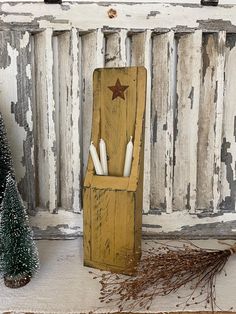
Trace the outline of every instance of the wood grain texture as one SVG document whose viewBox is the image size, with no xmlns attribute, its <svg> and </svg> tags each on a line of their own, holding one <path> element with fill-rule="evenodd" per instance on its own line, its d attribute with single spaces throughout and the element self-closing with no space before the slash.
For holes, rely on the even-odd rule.
<svg viewBox="0 0 236 314">
<path fill-rule="evenodd" d="M 194 33 L 181 36 L 178 38 L 177 51 L 177 100 L 175 112 L 174 131 L 174 162 L 173 209 L 181 210 L 186 209 L 191 213 L 195 212 L 196 204 L 197 166 L 197 154 L 198 132 L 198 120 L 200 93 L 201 69 L 201 57 L 202 35 L 201 31 L 195 31 Z"/>
<path fill-rule="evenodd" d="M 145 187 L 143 197 L 143 212 L 148 213 L 150 209 L 150 188 L 151 166 L 150 162 L 151 154 L 151 131 L 150 127 L 151 107 L 151 45 L 152 47 L 151 31 L 147 29 L 146 31 L 132 36 L 131 39 L 131 66 L 144 66 L 147 71 L 146 96 L 145 119 L 145 128 L 144 151 L 145 156 L 144 171 L 144 185 Z"/>
<path fill-rule="evenodd" d="M 36 112 L 37 116 L 36 137 L 38 148 L 36 153 L 37 171 L 37 182 L 38 206 L 45 209 L 49 209 L 51 212 L 55 212 L 57 207 L 57 163 L 56 140 L 55 109 L 55 104 L 53 90 L 53 64 L 52 41 L 52 29 L 48 29 L 43 32 L 35 35 L 35 67 L 36 75 L 35 73 L 36 85 Z"/>
<path fill-rule="evenodd" d="M 228 210 L 235 211 L 236 189 L 236 167 L 235 169 L 236 161 L 236 108 L 235 104 L 236 90 L 235 88 L 236 84 L 236 77 L 234 74 L 236 70 L 236 34 L 228 34 L 226 42 L 225 69 L 225 82 L 224 99 L 222 140 L 221 153 L 222 168 L 221 187 L 222 204 L 220 205 L 223 210 Z"/>
<path fill-rule="evenodd" d="M 172 187 L 173 179 L 173 138 L 174 131 L 173 108 L 174 94 L 173 90 L 175 85 L 174 78 L 174 32 L 171 31 L 167 33 L 154 36 L 153 41 L 152 53 L 153 57 L 152 66 L 152 99 L 151 122 L 151 132 L 152 136 L 151 151 L 151 167 L 152 171 L 150 180 L 151 189 L 150 200 L 152 209 L 160 209 L 170 213 L 172 212 L 172 197 L 173 191 Z"/>
<path fill-rule="evenodd" d="M 197 203 L 197 207 L 201 209 L 212 209 L 215 213 L 218 209 L 221 198 L 220 193 L 221 159 L 221 142 L 222 132 L 223 110 L 223 91 L 225 44 L 225 32 L 220 32 L 215 34 L 204 35 L 203 48 L 203 68 L 200 106 L 199 117 L 198 154 L 198 175 L 197 180 L 198 184 Z"/>
<path fill-rule="evenodd" d="M 83 159 L 83 176 L 86 170 L 89 152 L 89 148 L 91 136 L 92 117 L 93 108 L 92 110 L 93 96 L 93 72 L 95 68 L 102 67 L 104 66 L 104 36 L 100 28 L 98 30 L 89 33 L 81 37 L 82 51 L 82 62 L 81 60 L 82 68 L 81 67 L 82 75 L 82 119 L 83 139 L 82 143 Z"/>
<path fill-rule="evenodd" d="M 29 27 L 34 30 L 44 30 L 46 27 L 53 28 L 57 31 L 63 31 L 71 29 L 71 27 L 79 28 L 82 32 L 90 32 L 99 28 L 109 32 L 125 27 L 129 30 L 139 32 L 140 30 L 151 29 L 160 32 L 164 32 L 172 29 L 184 33 L 197 29 L 201 29 L 207 32 L 214 32 L 220 30 L 226 30 L 229 32 L 235 32 L 236 24 L 236 4 L 229 6 L 220 5 L 216 8 L 210 9 L 200 5 L 199 2 L 194 5 L 188 2 L 182 3 L 171 0 L 171 4 L 158 1 L 145 1 L 142 3 L 130 2 L 127 0 L 115 3 L 115 8 L 118 13 L 118 18 L 113 19 L 109 19 L 107 14 L 108 8 L 108 3 L 100 2 L 101 3 L 85 2 L 70 3 L 60 6 L 51 6 L 45 5 L 41 0 L 41 3 L 24 3 L 24 1 L 15 4 L 14 7 L 5 2 L 2 7 L 3 14 L 0 19 L 2 25 L 9 28 L 21 29 Z M 183 15 L 186 19 L 183 22 Z"/>
<path fill-rule="evenodd" d="M 115 243 L 114 239 L 115 223 L 116 223 L 114 218 L 116 202 L 116 196 L 115 191 L 107 191 L 103 189 L 92 189 L 91 192 L 91 254 L 92 260 L 98 263 L 100 262 L 103 264 L 113 265 L 115 256 Z"/>
<path fill-rule="evenodd" d="M 106 39 L 105 54 L 105 66 L 108 67 L 119 67 L 126 66 L 127 64 L 127 54 L 126 50 L 127 32 L 126 30 L 119 30 L 121 31 L 111 34 L 107 35 Z"/>
<path fill-rule="evenodd" d="M 81 167 L 80 163 L 81 157 L 81 138 L 80 95 L 80 75 L 79 60 L 80 56 L 79 51 L 79 34 L 76 29 L 72 29 L 70 32 L 66 32 L 58 36 L 59 82 L 59 103 L 60 111 L 59 115 L 60 133 L 59 137 L 60 145 L 59 169 L 60 173 L 60 203 L 61 207 L 68 210 L 72 210 L 77 212 L 81 210 L 80 195 L 81 191 L 80 187 L 81 183 L 80 172 L 81 174 Z"/>
<path fill-rule="evenodd" d="M 137 70 L 136 87 L 137 91 L 136 103 L 137 101 L 136 118 L 133 122 L 135 126 L 134 141 L 134 145 L 132 167 L 129 182 L 128 191 L 136 191 L 139 184 L 144 184 L 144 162 L 145 140 L 145 119 L 144 112 L 145 114 L 146 92 L 147 72 L 144 67 L 138 67 Z M 144 196 L 142 191 L 141 191 L 142 201 Z M 142 211 L 143 207 L 143 203 L 140 208 Z"/>
<path fill-rule="evenodd" d="M 0 64 L 0 110 L 2 114 L 6 125 L 8 138 L 12 154 L 18 187 L 23 199 L 27 204 L 29 212 L 35 211 L 35 175 L 34 152 L 33 123 L 33 99 L 32 68 L 32 47 L 31 34 L 27 31 L 13 31 L 7 30 L 0 32 L 0 53 L 1 57 Z"/>
<path fill-rule="evenodd" d="M 95 176 L 92 162 L 90 157 L 86 174 L 84 188 L 84 229 L 85 239 L 84 245 L 85 249 L 84 260 L 85 265 L 97 268 L 127 273 L 131 272 L 141 253 L 141 234 L 143 166 L 143 139 L 144 115 L 146 95 L 146 71 L 143 67 L 121 68 L 97 69 L 94 73 L 94 103 L 92 137 L 94 144 L 98 146 L 98 141 L 101 136 L 106 143 L 108 155 L 108 168 L 110 176 Z M 130 135 L 134 136 L 134 148 L 131 175 L 127 177 L 122 177 L 124 164 L 125 149 Z M 121 84 L 129 86 L 124 93 L 124 98 L 118 97 L 112 100 L 112 92 L 108 87 L 114 82 L 119 78 Z M 132 258 L 132 265 L 129 265 Z"/>
<path fill-rule="evenodd" d="M 91 213 L 91 189 L 87 188 L 84 188 L 83 193 L 83 201 L 85 205 L 83 209 L 83 231 L 84 229 L 83 238 L 83 251 L 85 259 L 85 265 L 87 260 L 89 261 L 92 259 L 91 252 L 91 220 L 92 222 Z"/>
<path fill-rule="evenodd" d="M 105 141 L 108 155 L 108 173 L 112 176 L 122 176 L 124 167 L 126 147 L 131 135 L 134 138 L 136 111 L 136 99 L 137 87 L 136 89 L 137 82 L 136 78 L 138 69 L 134 68 L 130 70 L 127 69 L 118 73 L 115 68 L 109 70 L 109 74 L 105 72 L 101 72 L 100 78 L 102 87 L 105 91 L 100 94 L 101 118 L 101 123 L 100 127 L 101 131 L 101 138 Z M 112 101 L 113 92 L 108 89 L 109 86 L 115 86 L 118 78 L 120 81 L 121 85 L 129 87 L 124 91 L 124 99 L 118 97 Z"/>
</svg>

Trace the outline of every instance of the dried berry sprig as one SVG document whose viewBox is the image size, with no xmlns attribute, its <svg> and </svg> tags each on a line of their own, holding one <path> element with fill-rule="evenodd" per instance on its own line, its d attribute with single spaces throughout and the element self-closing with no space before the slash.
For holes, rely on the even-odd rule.
<svg viewBox="0 0 236 314">
<path fill-rule="evenodd" d="M 212 312 L 217 306 L 215 284 L 217 275 L 222 272 L 229 257 L 236 252 L 236 244 L 224 250 L 203 249 L 193 244 L 188 242 L 181 247 L 167 244 L 157 248 L 152 247 L 143 253 L 142 257 L 135 270 L 134 276 L 128 276 L 112 273 L 104 273 L 100 276 L 95 276 L 94 278 L 100 279 L 101 287 L 101 294 L 100 301 L 108 304 L 112 303 L 117 306 L 121 313 L 124 309 L 127 311 L 132 311 L 136 309 L 149 309 L 154 299 L 158 296 L 164 296 L 178 291 L 181 287 L 189 285 L 190 291 L 188 295 L 177 297 L 181 300 L 177 306 L 185 308 L 194 305 L 205 303 L 206 308 L 210 305 Z"/>
</svg>

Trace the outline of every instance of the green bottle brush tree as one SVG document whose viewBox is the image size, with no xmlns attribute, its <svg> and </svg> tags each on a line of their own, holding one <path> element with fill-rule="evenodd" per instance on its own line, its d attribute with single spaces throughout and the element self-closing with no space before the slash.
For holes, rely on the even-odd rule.
<svg viewBox="0 0 236 314">
<path fill-rule="evenodd" d="M 2 115 L 0 112 L 0 216 L 0 273 L 3 273 L 5 285 L 12 288 L 16 288 L 21 287 L 28 283 L 33 275 L 39 267 L 39 262 L 37 249 L 33 240 L 33 235 L 29 223 L 25 207 L 17 188 L 11 154 L 7 139 L 7 135 Z"/>
<path fill-rule="evenodd" d="M 6 187 L 2 205 L 2 213 L 0 227 L 0 236 L 2 245 L 1 264 L 1 269 L 3 273 L 5 285 L 12 288 L 17 288 L 23 286 L 29 282 L 31 277 L 37 270 L 39 266 L 38 254 L 37 249 L 33 240 L 33 235 L 28 220 L 25 207 L 17 189 L 16 183 L 9 173 L 6 179 Z"/>
<path fill-rule="evenodd" d="M 6 181 L 6 177 L 10 172 L 13 178 L 15 177 L 13 168 L 13 164 L 10 149 L 8 144 L 6 131 L 5 126 L 2 115 L 0 112 L 0 207 L 2 202 L 5 190 Z"/>
</svg>

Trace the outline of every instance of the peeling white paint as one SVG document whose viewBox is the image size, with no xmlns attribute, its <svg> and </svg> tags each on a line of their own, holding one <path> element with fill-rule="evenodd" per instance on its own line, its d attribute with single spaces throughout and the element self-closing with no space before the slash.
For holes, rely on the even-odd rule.
<svg viewBox="0 0 236 314">
<path fill-rule="evenodd" d="M 26 118 L 27 124 L 29 128 L 29 131 L 32 131 L 33 129 L 33 121 L 32 117 L 33 117 L 31 104 L 31 100 L 28 96 L 28 111 L 26 113 Z"/>
<path fill-rule="evenodd" d="M 26 48 L 29 43 L 29 39 L 30 35 L 29 32 L 25 32 L 23 35 L 23 37 L 20 41 L 20 49 Z"/>
<path fill-rule="evenodd" d="M 226 49 L 225 75 L 225 83 L 224 104 L 223 127 L 223 132 L 222 136 L 225 142 L 223 144 L 225 148 L 228 144 L 227 151 L 231 159 L 225 160 L 221 165 L 222 169 L 221 186 L 221 191 L 222 199 L 224 200 L 228 197 L 234 196 L 235 192 L 235 188 L 233 183 L 236 179 L 236 139 L 235 135 L 236 110 L 235 103 L 236 91 L 235 87 L 236 81 L 236 76 L 234 75 L 236 67 L 236 46 L 232 47 L 229 45 Z M 236 38 L 235 34 L 228 38 L 228 39 L 236 42 Z M 233 171 L 230 173 L 230 169 Z"/>
<path fill-rule="evenodd" d="M 23 128 L 19 126 L 15 120 L 15 116 L 11 112 L 11 102 L 17 103 L 17 59 L 19 52 L 15 49 L 7 42 L 7 49 L 9 57 L 11 58 L 11 62 L 9 66 L 5 68 L 0 68 L 0 77 L 5 78 L 2 80 L 0 98 L 0 109 L 3 115 L 7 131 L 8 139 L 12 154 L 14 169 L 15 167 L 16 177 L 18 182 L 24 177 L 25 173 L 25 168 L 22 163 L 22 159 L 24 155 L 22 142 L 26 139 L 26 132 Z"/>
<path fill-rule="evenodd" d="M 209 22 L 216 20 L 209 28 L 221 29 L 227 26 L 236 29 L 236 6 L 207 8 L 196 5 L 183 5 L 179 2 L 170 4 L 163 1 L 144 1 L 131 5 L 128 1 L 112 3 L 95 2 L 63 2 L 63 5 L 46 5 L 42 3 L 20 3 L 13 5 L 3 2 L 0 9 L 5 12 L 0 17 L 0 22 L 6 27 L 14 27 L 20 23 L 34 32 L 35 40 L 36 86 L 36 106 L 38 111 L 34 118 L 37 122 L 38 137 L 34 139 L 38 146 L 39 200 L 39 207 L 48 208 L 53 212 L 62 201 L 62 191 L 56 187 L 60 176 L 57 162 L 59 153 L 54 151 L 62 142 L 60 136 L 64 135 L 65 157 L 70 148 L 70 156 L 67 161 L 66 175 L 66 183 L 63 187 L 65 194 L 73 200 L 72 205 L 68 206 L 69 202 L 63 200 L 65 208 L 79 212 L 81 208 L 81 168 L 86 168 L 91 130 L 92 110 L 92 73 L 95 68 L 104 66 L 104 53 L 112 56 L 111 60 L 106 59 L 106 66 L 145 65 L 148 71 L 145 140 L 144 213 L 148 213 L 150 206 L 150 187 L 152 183 L 152 200 L 156 199 L 158 192 L 166 205 L 165 210 L 170 213 L 172 209 L 172 193 L 174 189 L 175 203 L 174 209 L 183 210 L 186 205 L 187 194 L 186 183 L 190 183 L 189 202 L 192 214 L 195 210 L 197 186 L 196 171 L 196 148 L 199 138 L 197 128 L 198 122 L 198 104 L 200 69 L 201 29 L 191 34 L 182 34 L 187 41 L 182 55 L 186 56 L 186 49 L 194 52 L 189 58 L 188 73 L 182 64 L 179 71 L 181 80 L 177 85 L 178 95 L 183 107 L 178 117 L 180 125 L 179 134 L 183 141 L 178 141 L 177 158 L 174 174 L 176 177 L 173 185 L 173 117 L 175 113 L 173 109 L 175 88 L 175 28 L 182 33 L 188 28 L 205 28 L 200 21 Z M 157 232 L 177 232 L 182 230 L 184 226 L 193 227 L 197 225 L 224 221 L 228 222 L 236 220 L 232 212 L 216 217 L 201 218 L 184 211 L 180 213 L 153 215 L 144 215 L 144 224 L 153 225 L 158 227 L 146 229 Z M 216 166 L 220 165 L 221 126 L 223 111 L 222 105 L 223 93 L 223 70 L 224 56 L 218 56 L 216 79 L 218 83 L 216 113 L 213 118 L 216 123 L 216 134 L 213 147 Z M 159 158 L 158 152 L 164 151 L 165 155 L 157 165 L 161 172 L 155 171 L 150 164 L 152 149 L 150 142 L 152 135 L 153 122 L 150 118 L 154 107 L 154 102 L 157 97 L 155 93 L 159 93 L 163 102 L 168 101 L 168 109 L 163 108 L 162 117 L 157 134 L 158 145 L 152 157 Z M 16 90 L 12 89 L 12 84 L 16 85 L 16 64 L 17 52 L 9 51 L 12 57 L 10 66 L 0 73 L 5 77 L 0 98 L 4 100 L 2 94 L 7 95 L 7 103 L 17 101 Z M 7 122 L 13 131 L 14 158 L 18 158 L 16 166 L 18 175 L 21 179 L 25 173 L 21 165 L 23 155 L 22 142 L 26 137 L 24 129 L 18 130 L 12 115 Z M 56 110 L 54 81 L 59 79 L 60 71 L 64 71 L 67 90 L 55 92 L 61 95 L 61 108 L 66 119 L 61 120 L 62 131 L 55 132 L 55 120 Z M 163 37 L 166 45 L 164 60 L 168 64 L 162 73 L 166 73 L 166 87 L 155 90 L 151 98 L 151 89 L 154 90 L 159 81 L 152 80 L 163 64 L 153 65 L 152 60 L 154 52 L 156 58 L 164 52 L 159 47 L 158 36 Z M 61 44 L 61 69 L 53 72 L 52 37 L 70 38 L 66 45 Z M 220 178 L 218 174 L 213 177 L 213 207 L 215 211 L 219 202 L 220 191 L 219 186 Z M 31 101 L 28 97 L 29 110 L 26 115 L 27 122 L 31 131 L 33 127 Z M 25 48 L 30 38 L 29 32 L 20 40 L 20 47 Z M 107 12 L 111 7 L 117 10 L 117 17 L 113 19 L 108 18 Z M 59 232 L 69 235 L 73 234 L 72 228 L 57 227 Z M 190 90 L 194 84 L 194 94 L 193 100 L 194 114 L 190 110 L 191 103 Z M 31 65 L 27 64 L 26 69 L 27 78 L 31 80 Z M 231 140 L 235 137 L 229 129 L 234 125 L 232 120 L 225 133 L 230 132 Z M 230 193 L 224 176 L 223 181 L 225 185 L 223 193 Z M 191 38 L 195 38 L 197 49 L 191 47 Z M 225 39 L 225 32 L 221 30 L 219 40 Z M 66 59 L 62 56 L 67 56 L 68 46 L 72 56 Z M 4 105 L 6 114 L 10 116 L 10 108 Z M 48 220 L 37 215 L 38 219 L 42 218 L 46 226 Z M 34 148 L 31 148 L 31 157 L 34 161 L 33 154 Z M 82 102 L 82 117 L 79 109 Z M 209 201 L 206 206 L 200 209 L 208 209 Z M 37 27 L 44 29 L 37 33 Z M 199 4 L 195 0 L 188 3 Z M 83 138 L 81 148 L 79 138 Z M 228 70 L 230 78 L 233 72 Z M 79 224 L 82 231 L 82 219 Z M 160 35 L 160 28 L 165 32 Z M 59 34 L 53 31 L 64 31 Z M 167 97 L 160 94 L 164 91 Z M 17 148 L 21 144 L 21 151 Z M 213 176 L 211 170 L 209 178 Z M 63 217 L 62 211 L 58 214 Z M 71 108 L 66 108 L 68 103 Z M 153 42 L 155 46 L 152 51 Z M 178 174 L 176 170 L 179 166 Z"/>
<path fill-rule="evenodd" d="M 199 0 L 178 0 L 178 3 L 189 4 L 194 4 L 198 5 L 199 4 Z M 128 1 L 124 0 L 119 2 L 139 3 L 148 3 L 153 2 L 149 0 L 130 0 Z M 236 4 L 236 0 L 220 0 L 220 5 L 232 4 Z M 176 3 L 176 0 L 155 0 L 156 3 Z M 63 0 L 62 3 L 64 5 L 72 3 L 77 3 L 80 1 L 76 0 L 71 0 L 69 1 Z M 102 1 L 100 0 L 88 0 L 85 2 L 90 3 L 98 3 Z M 11 0 L 12 3 L 22 2 L 22 0 Z M 104 0 L 101 2 L 106 3 L 111 3 L 111 0 Z M 43 1 L 41 0 L 34 0 L 34 2 L 43 3 Z M 5 3 L 9 1 L 4 0 L 0 0 L 0 3 Z M 24 2 L 31 2 L 32 4 L 32 0 L 24 0 Z M 54 6 L 56 6 L 55 3 Z"/>
<path fill-rule="evenodd" d="M 26 67 L 26 74 L 29 79 L 31 79 L 31 75 L 32 77 L 31 72 L 31 66 L 29 63 Z"/>
<path fill-rule="evenodd" d="M 164 34 L 159 34 L 153 37 L 152 48 L 152 87 L 156 87 L 151 89 L 152 97 L 152 115 L 151 126 L 152 130 L 151 143 L 152 147 L 151 152 L 151 176 L 150 180 L 151 190 L 150 200 L 151 204 L 151 208 L 157 208 L 166 210 L 166 212 L 171 213 L 172 211 L 173 189 L 173 162 L 174 120 L 174 96 L 176 93 L 176 48 L 174 36 L 174 32 L 171 31 Z M 163 51 L 160 55 L 159 51 Z"/>
<path fill-rule="evenodd" d="M 199 224 L 217 223 L 221 222 L 223 223 L 232 221 L 236 221 L 236 217 L 234 213 L 224 213 L 223 215 L 200 218 L 196 215 L 189 215 L 188 211 L 185 210 L 180 212 L 178 211 L 172 212 L 171 214 L 163 213 L 160 215 L 151 215 L 151 214 L 143 216 L 143 224 L 154 225 L 159 227 L 143 227 L 143 231 L 150 232 L 155 232 L 157 233 L 166 232 L 164 233 L 180 231 L 185 227 L 193 227 Z"/>
<path fill-rule="evenodd" d="M 73 229 L 80 229 L 82 232 L 82 227 L 83 223 L 81 214 L 74 213 L 70 211 L 62 210 L 64 209 L 60 208 L 59 209 L 57 214 L 52 214 L 47 211 L 43 211 L 39 208 L 37 208 L 38 211 L 36 215 L 30 217 L 30 221 L 31 225 L 40 229 L 41 230 L 45 230 L 49 227 L 53 227 L 57 228 L 58 227 L 63 233 L 67 233 L 69 234 L 73 232 Z M 63 225 L 68 225 L 68 227 L 63 227 Z"/>
<path fill-rule="evenodd" d="M 197 171 L 197 154 L 198 132 L 198 118 L 200 93 L 201 71 L 201 58 L 202 36 L 202 32 L 198 30 L 191 34 L 187 34 L 180 37 L 178 41 L 177 50 L 177 107 L 175 115 L 175 137 L 174 141 L 175 151 L 174 179 L 173 194 L 173 208 L 177 210 L 188 209 L 190 213 L 194 213 L 196 208 Z"/>
<path fill-rule="evenodd" d="M 181 4 L 153 3 L 140 3 L 132 5 L 125 3 L 114 3 L 110 6 L 93 3 L 76 3 L 68 4 L 68 9 L 64 10 L 60 5 L 45 5 L 42 3 L 34 3 L 34 5 L 27 3 L 18 3 L 12 7 L 9 3 L 3 3 L 1 9 L 6 13 L 0 19 L 3 22 L 8 23 L 12 22 L 17 23 L 25 23 L 34 22 L 35 19 L 39 20 L 40 28 L 52 27 L 56 30 L 61 30 L 62 24 L 66 27 L 71 26 L 84 30 L 88 30 L 100 28 L 107 26 L 114 28 L 141 29 L 149 29 L 162 28 L 167 29 L 174 28 L 181 25 L 193 28 L 199 27 L 199 20 L 222 20 L 229 21 L 236 26 L 236 6 L 230 7 L 221 7 L 207 8 L 199 6 L 182 6 Z M 117 12 L 117 18 L 111 19 L 106 15 L 110 7 L 114 8 Z M 157 15 L 150 16 L 150 12 L 157 12 Z M 59 22 L 57 26 L 57 21 Z"/>
</svg>

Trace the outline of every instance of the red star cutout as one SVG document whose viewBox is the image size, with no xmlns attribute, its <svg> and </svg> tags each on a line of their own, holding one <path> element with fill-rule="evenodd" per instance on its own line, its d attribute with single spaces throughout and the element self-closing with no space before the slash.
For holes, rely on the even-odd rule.
<svg viewBox="0 0 236 314">
<path fill-rule="evenodd" d="M 115 84 L 115 86 L 108 86 L 109 89 L 113 92 L 112 99 L 113 100 L 118 97 L 119 97 L 125 100 L 124 93 L 124 91 L 130 86 L 122 86 L 120 82 L 119 78 L 118 78 Z"/>
</svg>

